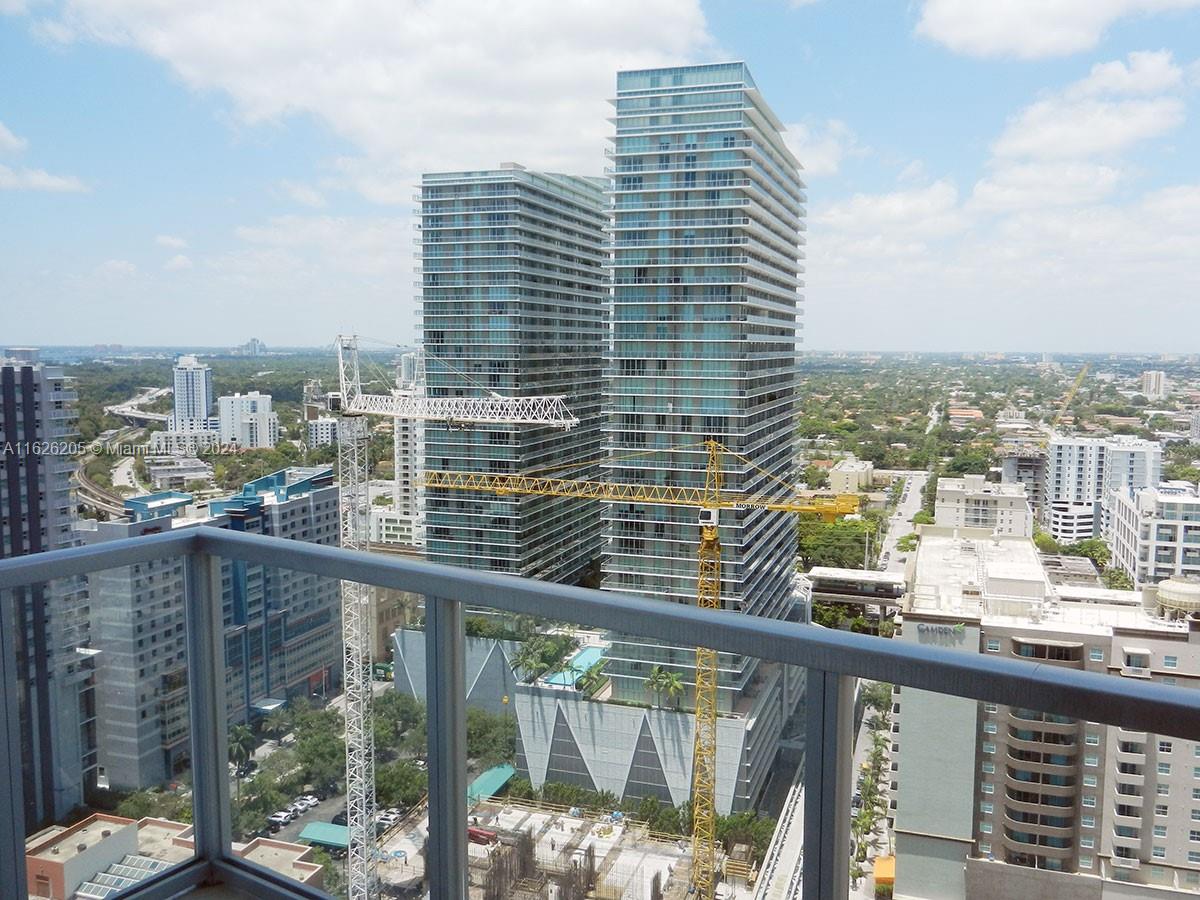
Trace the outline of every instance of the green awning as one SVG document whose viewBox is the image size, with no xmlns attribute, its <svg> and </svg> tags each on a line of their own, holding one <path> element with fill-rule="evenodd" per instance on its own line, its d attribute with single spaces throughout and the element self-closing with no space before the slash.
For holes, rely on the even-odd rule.
<svg viewBox="0 0 1200 900">
<path fill-rule="evenodd" d="M 515 774 L 515 770 L 512 765 L 504 764 L 492 768 L 483 773 L 473 780 L 468 789 L 467 799 L 470 805 L 492 796 L 499 792 Z"/>
<path fill-rule="evenodd" d="M 300 841 L 332 848 L 346 849 L 349 845 L 349 832 L 348 827 L 324 822 L 312 822 L 305 826 L 299 837 Z"/>
</svg>

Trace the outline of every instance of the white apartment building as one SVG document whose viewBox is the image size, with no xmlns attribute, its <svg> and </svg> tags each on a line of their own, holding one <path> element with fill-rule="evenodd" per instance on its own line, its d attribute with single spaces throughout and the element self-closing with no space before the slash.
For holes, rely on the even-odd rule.
<svg viewBox="0 0 1200 900">
<path fill-rule="evenodd" d="M 937 525 L 982 528 L 1001 534 L 1031 537 L 1033 532 L 1033 517 L 1024 485 L 1019 483 L 1008 484 L 988 482 L 984 475 L 969 474 L 961 478 L 940 478 L 937 483 L 935 507 L 935 521 Z"/>
<path fill-rule="evenodd" d="M 1164 371 L 1160 370 L 1147 370 L 1142 373 L 1141 382 L 1141 392 L 1148 400 L 1153 401 L 1164 399 L 1169 391 L 1168 380 Z"/>
<path fill-rule="evenodd" d="M 324 416 L 310 420 L 306 423 L 307 431 L 307 443 L 310 448 L 325 446 L 335 443 L 337 439 L 337 419 L 331 417 Z"/>
<path fill-rule="evenodd" d="M 278 441 L 279 435 L 278 415 L 272 411 L 272 396 L 253 391 L 243 395 L 239 393 L 220 397 L 218 401 L 218 415 L 220 443 L 224 445 L 236 445 L 241 448 L 273 448 Z"/>
<path fill-rule="evenodd" d="M 195 356 L 186 355 L 178 357 L 173 370 L 174 398 L 174 409 L 168 425 L 169 431 L 183 432 L 208 430 L 212 428 L 211 415 L 213 404 L 213 378 L 211 368 L 206 364 L 201 364 Z"/>
<path fill-rule="evenodd" d="M 851 457 L 839 460 L 829 471 L 830 490 L 837 493 L 852 493 L 869 490 L 872 485 L 874 469 L 872 462 Z"/>
<path fill-rule="evenodd" d="M 1191 443 L 1200 443 L 1200 407 L 1192 410 L 1190 416 L 1190 424 L 1189 435 Z"/>
<path fill-rule="evenodd" d="M 1137 586 L 1152 584 L 1173 576 L 1186 575 L 1200 576 L 1200 492 L 1195 484 L 1175 481 L 1133 491 L 1114 491 L 1108 499 L 1109 521 L 1107 536 L 1112 556 L 1112 565 L 1125 571 Z"/>
<path fill-rule="evenodd" d="M 1078 720 L 1061 714 L 951 697 L 907 688 L 895 693 L 894 770 L 896 877 L 894 897 L 993 900 L 1011 897 L 1064 897 L 1094 900 L 1149 900 L 1171 891 L 1200 892 L 1200 743 Z M 1144 593 L 1050 584 L 1031 539 L 975 530 L 927 526 L 917 551 L 898 640 L 969 653 L 980 653 L 1121 677 L 1200 687 L 1200 620 L 1182 621 L 1181 615 L 1200 609 L 1200 582 L 1167 582 Z"/>
<path fill-rule="evenodd" d="M 1162 452 L 1159 443 L 1125 436 L 1099 438 L 1055 435 L 1048 445 L 1043 490 L 1042 522 L 1052 537 L 1061 543 L 1072 543 L 1099 535 L 1104 531 L 1103 502 L 1110 491 L 1129 490 L 1157 484 L 1161 476 Z"/>
</svg>

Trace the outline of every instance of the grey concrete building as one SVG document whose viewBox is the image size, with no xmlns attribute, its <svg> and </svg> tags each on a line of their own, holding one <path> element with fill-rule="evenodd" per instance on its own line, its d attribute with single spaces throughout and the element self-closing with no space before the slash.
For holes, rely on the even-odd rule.
<svg viewBox="0 0 1200 900">
<path fill-rule="evenodd" d="M 25 812 L 29 827 L 57 819 L 82 802 L 85 788 L 94 780 L 96 766 L 95 743 L 94 655 L 88 630 L 86 583 L 72 577 L 15 593 L 13 607 L 17 659 Z M 21 349 L 19 361 L 0 358 L 0 560 L 74 546 L 75 503 L 70 480 L 76 468 L 77 442 L 75 396 L 60 368 L 39 364 L 36 350 Z"/>
</svg>

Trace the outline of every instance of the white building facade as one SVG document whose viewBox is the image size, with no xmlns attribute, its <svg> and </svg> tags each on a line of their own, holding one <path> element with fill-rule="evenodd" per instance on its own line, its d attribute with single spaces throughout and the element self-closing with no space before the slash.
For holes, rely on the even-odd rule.
<svg viewBox="0 0 1200 900">
<path fill-rule="evenodd" d="M 1043 489 L 1042 523 L 1052 537 L 1061 543 L 1072 543 L 1099 535 L 1104 531 L 1103 503 L 1107 494 L 1115 490 L 1132 490 L 1157 484 L 1161 476 L 1162 450 L 1157 442 L 1122 436 L 1099 438 L 1055 435 L 1049 443 Z"/>
<path fill-rule="evenodd" d="M 276 445 L 279 435 L 278 416 L 272 411 L 272 396 L 254 391 L 243 395 L 239 393 L 220 397 L 218 401 L 218 415 L 220 443 L 224 445 L 235 445 L 244 449 L 257 448 L 270 449 Z"/>
<path fill-rule="evenodd" d="M 171 431 L 203 431 L 212 429 L 211 415 L 213 406 L 213 378 L 211 368 L 206 364 L 200 363 L 196 357 L 184 355 L 178 358 L 173 370 L 174 398 L 174 410 L 167 429 Z"/>
<path fill-rule="evenodd" d="M 961 478 L 942 478 L 938 479 L 935 507 L 935 521 L 937 525 L 987 528 L 998 534 L 1031 537 L 1033 532 L 1033 517 L 1024 485 L 1019 483 L 1006 484 L 987 482 L 984 475 L 969 474 Z"/>
<path fill-rule="evenodd" d="M 1141 392 L 1148 400 L 1153 401 L 1165 399 L 1169 391 L 1167 375 L 1161 370 L 1148 370 L 1142 373 L 1141 384 Z"/>
<path fill-rule="evenodd" d="M 1107 537 L 1112 555 L 1112 565 L 1126 572 L 1138 587 L 1178 575 L 1200 575 L 1200 493 L 1195 485 L 1185 482 L 1168 482 L 1158 486 L 1132 491 L 1114 491 L 1108 500 L 1109 522 Z"/>
</svg>

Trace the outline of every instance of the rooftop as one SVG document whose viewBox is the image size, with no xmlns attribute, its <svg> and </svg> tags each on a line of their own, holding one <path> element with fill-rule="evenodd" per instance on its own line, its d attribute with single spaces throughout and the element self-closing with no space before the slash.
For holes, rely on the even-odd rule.
<svg viewBox="0 0 1200 900">
<path fill-rule="evenodd" d="M 1031 629 L 1105 634 L 1115 627 L 1155 629 L 1170 633 L 1186 632 L 1186 624 L 1167 621 L 1144 611 L 1141 593 L 1071 585 L 1052 585 L 1032 539 L 1013 535 L 995 535 L 986 529 L 923 526 L 916 556 L 913 586 L 905 603 L 905 613 L 978 619 L 985 624 L 1016 625 Z"/>
</svg>

